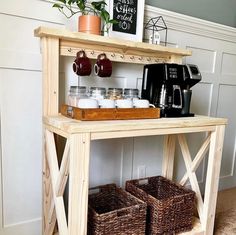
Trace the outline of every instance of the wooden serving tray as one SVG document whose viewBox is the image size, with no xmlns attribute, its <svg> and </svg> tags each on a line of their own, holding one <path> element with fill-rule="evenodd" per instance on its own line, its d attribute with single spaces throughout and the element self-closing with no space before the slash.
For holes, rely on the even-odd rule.
<svg viewBox="0 0 236 235">
<path fill-rule="evenodd" d="M 139 119 L 153 119 L 160 118 L 160 109 L 158 108 L 100 108 L 82 109 L 75 107 L 67 105 L 62 105 L 60 110 L 61 114 L 67 117 L 79 120 L 118 120 Z"/>
</svg>

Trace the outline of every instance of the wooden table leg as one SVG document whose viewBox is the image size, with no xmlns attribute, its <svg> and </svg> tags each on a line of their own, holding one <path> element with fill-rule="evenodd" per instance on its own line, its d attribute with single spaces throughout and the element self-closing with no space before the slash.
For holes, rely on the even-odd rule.
<svg viewBox="0 0 236 235">
<path fill-rule="evenodd" d="M 53 38 L 43 37 L 41 41 L 42 56 L 43 60 L 42 66 L 43 82 L 43 114 L 44 116 L 49 115 L 53 115 L 58 114 L 58 108 L 59 98 L 58 94 L 59 84 L 58 86 L 59 78 L 59 38 Z M 51 182 L 51 177 L 48 164 L 47 159 L 46 153 L 44 153 L 43 160 L 43 212 L 42 227 L 43 235 L 51 235 L 54 226 L 51 224 L 55 224 L 55 217 L 53 215 L 54 221 L 49 221 L 50 213 L 55 215 L 55 211 L 51 211 L 51 202 L 53 199 L 52 187 Z M 51 229 L 48 230 L 49 226 Z"/>
<path fill-rule="evenodd" d="M 162 176 L 167 178 L 171 180 L 172 180 L 173 176 L 174 160 L 175 149 L 176 141 L 176 136 L 174 135 L 166 135 L 164 138 L 164 144 L 163 155 L 162 172 Z"/>
<path fill-rule="evenodd" d="M 46 155 L 46 151 L 45 150 L 43 157 L 43 179 L 42 183 L 43 193 L 43 204 L 42 208 L 43 210 L 42 227 L 43 235 L 47 235 L 51 234 L 45 229 L 48 227 L 50 210 L 50 206 L 52 199 L 52 190 L 50 173 Z"/>
<path fill-rule="evenodd" d="M 207 171 L 205 191 L 204 199 L 203 214 L 203 221 L 201 221 L 201 223 L 205 231 L 205 235 L 211 235 L 213 234 L 215 214 L 216 205 L 218 189 L 220 170 L 221 164 L 222 152 L 224 137 L 225 127 L 226 126 L 222 125 L 220 126 L 216 126 L 216 130 L 215 131 L 211 133 L 211 140 L 210 144 L 208 164 Z"/>
<path fill-rule="evenodd" d="M 87 235 L 87 218 L 88 198 L 89 176 L 89 168 L 90 146 L 90 136 L 89 132 L 84 134 L 75 134 L 71 135 L 70 140 L 70 155 L 69 178 L 69 194 L 68 217 L 68 223 L 69 235 Z"/>
</svg>

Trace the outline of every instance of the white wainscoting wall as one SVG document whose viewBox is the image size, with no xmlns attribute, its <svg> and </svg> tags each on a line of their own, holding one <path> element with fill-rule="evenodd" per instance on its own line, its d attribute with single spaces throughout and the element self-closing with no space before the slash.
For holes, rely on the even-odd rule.
<svg viewBox="0 0 236 235">
<path fill-rule="evenodd" d="M 190 49 L 193 53 L 191 57 L 186 57 L 184 62 L 196 64 L 199 66 L 203 78 L 200 84 L 193 87 L 193 96 L 191 108 L 194 113 L 202 115 L 208 115 L 228 118 L 228 125 L 226 129 L 220 180 L 220 189 L 223 189 L 236 186 L 235 163 L 235 144 L 236 130 L 235 126 L 236 118 L 236 113 L 234 107 L 236 88 L 236 29 L 218 24 L 179 14 L 148 6 L 146 8 L 146 17 L 154 17 L 158 15 L 163 16 L 168 27 L 168 43 L 173 46 Z M 195 138 L 189 140 L 193 147 L 196 143 Z M 205 175 L 205 168 L 203 164 L 202 169 L 202 177 Z M 198 178 L 199 181 L 204 180 L 204 178 Z"/>
<path fill-rule="evenodd" d="M 1 31 L 0 44 L 0 196 L 0 235 L 41 235 L 41 196 L 42 128 L 42 66 L 39 39 L 34 37 L 33 30 L 39 26 L 76 28 L 76 19 L 65 22 L 64 18 L 56 10 L 51 8 L 52 2 L 43 0 L 2 1 L 0 12 L 0 27 Z M 168 46 L 192 49 L 193 53 L 191 57 L 186 58 L 184 62 L 197 64 L 202 72 L 203 80 L 193 88 L 192 111 L 198 114 L 226 117 L 230 120 L 226 130 L 220 185 L 221 189 L 236 186 L 235 165 L 235 151 L 236 113 L 235 109 L 236 91 L 236 30 L 232 28 L 152 7 L 146 5 L 145 14 L 145 23 L 150 17 L 163 16 L 168 27 Z M 97 141 L 92 144 L 91 151 L 90 182 L 91 186 L 113 182 L 123 186 L 127 179 L 143 176 L 161 175 L 162 151 L 163 137 L 159 137 L 144 137 Z M 78 78 L 72 73 L 71 64 L 74 58 L 61 58 L 61 89 L 64 93 L 61 99 L 64 103 L 69 85 L 77 84 L 89 86 L 122 87 L 134 87 L 141 88 L 142 78 L 142 66 L 134 65 L 114 64 L 112 79 L 101 79 L 94 76 L 87 78 Z M 202 135 L 189 135 L 188 140 L 191 145 L 191 153 L 195 154 L 203 137 Z M 175 176 L 179 180 L 184 170 L 184 166 L 177 149 Z M 204 162 L 198 170 L 198 179 L 203 188 L 206 168 Z"/>
</svg>

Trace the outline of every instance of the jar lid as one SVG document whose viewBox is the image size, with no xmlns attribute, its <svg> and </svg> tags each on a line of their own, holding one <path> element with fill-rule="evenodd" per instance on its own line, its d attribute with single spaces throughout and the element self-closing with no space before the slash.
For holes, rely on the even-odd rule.
<svg viewBox="0 0 236 235">
<path fill-rule="evenodd" d="M 106 88 L 102 87 L 90 87 L 90 91 L 106 91 Z"/>
<path fill-rule="evenodd" d="M 70 86 L 70 90 L 68 90 L 72 93 L 85 93 L 86 91 L 86 86 Z"/>
<path fill-rule="evenodd" d="M 130 96 L 134 95 L 138 95 L 139 91 L 138 89 L 130 88 L 125 88 L 124 91 L 124 95 L 132 95 Z"/>
<path fill-rule="evenodd" d="M 121 93 L 123 92 L 123 89 L 121 88 L 108 88 L 108 92 L 111 93 L 118 93 L 116 92 Z"/>
<path fill-rule="evenodd" d="M 103 96 L 106 92 L 106 88 L 102 87 L 90 87 L 90 94 L 103 94 Z"/>
</svg>

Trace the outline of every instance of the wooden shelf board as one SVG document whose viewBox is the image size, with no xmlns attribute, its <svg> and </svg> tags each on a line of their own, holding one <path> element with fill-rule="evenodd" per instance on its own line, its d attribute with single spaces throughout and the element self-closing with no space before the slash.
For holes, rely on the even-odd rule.
<svg viewBox="0 0 236 235">
<path fill-rule="evenodd" d="M 34 30 L 34 35 L 38 37 L 46 37 L 59 38 L 62 44 L 69 46 L 73 45 L 73 43 L 81 43 L 87 45 L 87 47 L 92 48 L 96 45 L 96 47 L 102 47 L 111 48 L 119 51 L 125 54 L 133 54 L 142 56 L 142 54 L 153 56 L 153 54 L 163 55 L 168 56 L 177 56 L 181 57 L 185 56 L 189 56 L 192 54 L 190 50 L 176 48 L 172 48 L 166 47 L 159 45 L 155 45 L 147 43 L 130 41 L 131 40 L 124 40 L 115 38 L 89 34 L 78 32 L 73 32 L 63 29 L 59 29 L 43 27 L 40 27 Z"/>
<path fill-rule="evenodd" d="M 44 124 L 51 127 L 51 128 L 55 128 L 66 133 L 81 133 L 88 132 L 92 134 L 94 139 L 99 139 L 108 138 L 113 136 L 122 137 L 136 136 L 151 135 L 157 135 L 157 128 L 159 134 L 166 133 L 168 134 L 168 130 L 171 132 L 179 133 L 178 130 L 182 133 L 194 132 L 198 132 L 213 131 L 216 125 L 225 125 L 227 122 L 227 120 L 223 118 L 216 118 L 204 116 L 200 116 L 181 118 L 169 118 L 151 119 L 129 120 L 118 120 L 96 121 L 80 121 L 65 117 L 61 115 L 55 116 L 48 116 L 44 117 Z"/>
</svg>

